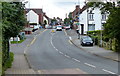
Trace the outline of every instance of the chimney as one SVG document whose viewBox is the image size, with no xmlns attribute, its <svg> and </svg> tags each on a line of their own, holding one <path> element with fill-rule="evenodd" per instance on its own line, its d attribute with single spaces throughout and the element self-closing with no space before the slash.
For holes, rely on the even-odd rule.
<svg viewBox="0 0 120 76">
<path fill-rule="evenodd" d="M 80 5 L 76 5 L 76 6 L 77 11 L 80 7 Z"/>
</svg>

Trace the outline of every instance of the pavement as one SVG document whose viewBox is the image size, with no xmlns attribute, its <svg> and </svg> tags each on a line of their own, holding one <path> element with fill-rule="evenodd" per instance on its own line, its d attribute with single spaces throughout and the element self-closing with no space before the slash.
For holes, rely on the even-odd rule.
<svg viewBox="0 0 120 76">
<path fill-rule="evenodd" d="M 37 74 L 37 72 L 33 70 L 28 62 L 27 58 L 25 54 L 25 51 L 28 49 L 26 48 L 30 46 L 27 45 L 30 45 L 33 40 L 34 40 L 35 36 L 39 34 L 45 30 L 43 29 L 39 29 L 41 30 L 38 30 L 33 33 L 29 35 L 26 35 L 26 40 L 23 42 L 19 44 L 11 44 L 10 47 L 11 48 L 10 51 L 14 53 L 14 60 L 11 68 L 7 69 L 5 72 L 5 76 L 12 74 L 12 75 L 15 74 L 13 75 L 22 74 Z"/>
<path fill-rule="evenodd" d="M 64 32 L 67 34 L 65 35 L 68 35 L 70 39 L 71 42 L 77 47 L 83 50 L 84 51 L 91 53 L 97 56 L 103 57 L 109 59 L 119 62 L 120 60 L 119 58 L 120 54 L 115 52 L 114 51 L 105 49 L 101 47 L 95 45 L 91 47 L 92 46 L 83 46 L 85 47 L 81 46 L 80 41 L 80 39 L 78 39 L 78 36 L 75 30 L 68 30 Z M 82 36 L 82 35 L 81 34 L 81 36 Z"/>
</svg>

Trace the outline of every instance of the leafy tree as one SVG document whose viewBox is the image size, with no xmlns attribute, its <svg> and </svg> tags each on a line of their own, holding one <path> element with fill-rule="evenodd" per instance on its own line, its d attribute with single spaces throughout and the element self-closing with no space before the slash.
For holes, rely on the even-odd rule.
<svg viewBox="0 0 120 76">
<path fill-rule="evenodd" d="M 54 22 L 56 25 L 57 21 L 55 18 L 55 17 L 52 19 L 51 20 L 52 25 Z"/>
<path fill-rule="evenodd" d="M 64 20 L 64 24 L 70 24 L 70 18 L 65 18 Z"/>
<path fill-rule="evenodd" d="M 9 3 L 7 2 L 3 2 L 2 5 L 3 9 L 2 10 L 2 19 L 3 27 L 2 25 L 3 29 L 3 34 L 4 38 L 9 39 L 11 37 L 16 37 L 14 36 L 18 35 L 18 33 L 22 30 L 24 25 L 25 25 L 26 21 L 24 13 L 24 5 L 20 2 L 13 2 Z"/>
<path fill-rule="evenodd" d="M 24 5 L 20 2 L 2 2 L 2 56 L 3 60 L 2 58 L 3 62 L 3 67 L 4 65 L 9 58 L 9 49 L 10 49 L 9 45 L 9 41 L 10 37 L 16 37 L 16 34 L 17 36 L 22 29 L 23 29 L 26 22 L 26 20 L 24 10 Z"/>
</svg>

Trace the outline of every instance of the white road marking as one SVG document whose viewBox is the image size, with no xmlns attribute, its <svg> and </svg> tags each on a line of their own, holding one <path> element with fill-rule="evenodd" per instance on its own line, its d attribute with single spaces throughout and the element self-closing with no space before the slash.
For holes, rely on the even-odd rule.
<svg viewBox="0 0 120 76">
<path fill-rule="evenodd" d="M 56 49 L 54 50 L 58 51 L 60 50 Z"/>
<path fill-rule="evenodd" d="M 53 45 L 52 40 L 52 36 L 50 41 L 51 43 L 51 44 L 56 51 L 60 51 Z"/>
<path fill-rule="evenodd" d="M 24 54 L 26 54 L 27 48 L 24 49 Z"/>
<path fill-rule="evenodd" d="M 102 70 L 104 71 L 111 74 L 116 74 L 116 73 L 103 69 Z"/>
<path fill-rule="evenodd" d="M 94 68 L 95 68 L 97 67 L 88 63 L 84 63 L 84 64 Z"/>
<path fill-rule="evenodd" d="M 81 62 L 77 59 L 73 58 L 72 59 L 78 62 Z"/>
<path fill-rule="evenodd" d="M 72 39 L 69 35 L 69 39 L 72 40 Z"/>
<path fill-rule="evenodd" d="M 61 51 L 60 54 L 63 54 Z"/>
<path fill-rule="evenodd" d="M 37 71 L 39 72 L 37 73 L 42 74 L 42 71 L 40 70 Z"/>
<path fill-rule="evenodd" d="M 67 35 L 67 34 L 65 30 L 64 30 L 66 37 Z"/>
<path fill-rule="evenodd" d="M 61 53 L 63 52 L 59 51 L 60 54 L 63 54 Z"/>
<path fill-rule="evenodd" d="M 51 37 L 51 43 L 54 49 L 55 48 L 56 51 L 58 51 L 60 54 L 65 54 L 60 51 L 55 47 L 52 42 L 52 37 Z M 65 57 L 73 59 L 74 61 L 81 62 L 80 61 L 74 58 L 71 58 L 70 56 L 67 55 L 65 55 Z M 116 74 L 116 73 L 107 70 L 108 70 L 102 69 L 104 71 L 111 74 Z M 91 67 L 96 68 L 96 66 L 87 63 L 84 63 L 86 65 Z M 71 39 L 69 40 L 70 44 L 72 44 L 70 40 L 72 40 L 72 38 L 70 36 L 69 39 Z M 39 73 L 42 74 L 42 72 L 40 70 L 38 71 Z M 66 33 L 66 32 L 65 32 Z M 53 35 L 52 36 L 53 36 Z M 119 76 L 120 76 L 120 75 Z"/>
<path fill-rule="evenodd" d="M 70 56 L 66 55 L 65 56 L 65 57 L 70 58 Z"/>
<path fill-rule="evenodd" d="M 67 41 L 71 44 L 73 43 L 69 40 Z"/>
</svg>

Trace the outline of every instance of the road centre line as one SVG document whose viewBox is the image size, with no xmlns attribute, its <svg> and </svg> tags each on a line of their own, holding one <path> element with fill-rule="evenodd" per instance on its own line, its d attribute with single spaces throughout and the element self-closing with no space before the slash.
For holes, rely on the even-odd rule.
<svg viewBox="0 0 120 76">
<path fill-rule="evenodd" d="M 64 30 L 66 37 L 67 35 L 67 34 L 65 30 Z"/>
<path fill-rule="evenodd" d="M 60 51 L 59 52 L 60 54 L 64 54 Z"/>
<path fill-rule="evenodd" d="M 73 43 L 69 40 L 67 41 L 71 44 Z"/>
<path fill-rule="evenodd" d="M 61 53 L 63 52 L 59 51 L 60 54 L 63 54 Z"/>
<path fill-rule="evenodd" d="M 75 61 L 80 62 L 80 60 L 73 58 L 71 58 Z"/>
<path fill-rule="evenodd" d="M 95 68 L 97 67 L 88 63 L 84 63 L 84 64 L 94 68 Z"/>
<path fill-rule="evenodd" d="M 116 74 L 116 73 L 103 69 L 102 68 L 103 71 L 111 74 Z"/>
<path fill-rule="evenodd" d="M 74 61 L 76 61 L 76 62 L 81 62 L 80 60 L 73 58 L 65 54 L 57 49 L 53 44 L 52 42 L 52 37 L 51 37 L 51 43 L 53 47 L 56 49 L 56 51 L 58 51 L 60 54 L 64 55 L 65 57 L 73 59 Z M 89 67 L 96 68 L 97 67 L 91 64 L 88 63 L 84 63 L 85 65 L 89 66 Z M 102 69 L 104 72 L 110 73 L 110 74 L 116 74 L 116 73 L 107 70 L 108 70 Z M 71 37 L 68 38 L 71 39 Z M 54 34 L 55 35 L 55 34 Z M 53 35 L 52 36 L 53 36 Z M 69 40 L 70 41 L 70 40 Z"/>
<path fill-rule="evenodd" d="M 66 55 L 65 56 L 65 57 L 70 58 L 70 56 Z"/>
<path fill-rule="evenodd" d="M 55 47 L 56 51 L 57 51 L 61 54 L 68 58 L 72 59 L 77 62 L 82 62 L 80 60 L 73 58 L 67 55 L 60 51 L 53 45 L 52 40 L 52 36 L 51 38 L 51 43 L 54 49 Z M 83 63 L 86 65 L 93 68 L 95 68 L 97 67 L 93 65 L 88 63 Z M 100 69 L 103 70 L 105 72 L 112 74 L 117 74 L 108 70 L 102 69 Z M 69 39 L 70 44 L 72 42 L 70 40 L 73 38 L 69 37 L 70 41 Z M 51 35 L 53 36 L 54 35 L 56 34 Z M 119 74 L 119 76 L 120 76 L 120 75 Z"/>
<path fill-rule="evenodd" d="M 69 39 L 72 40 L 72 39 L 69 35 Z"/>
</svg>

